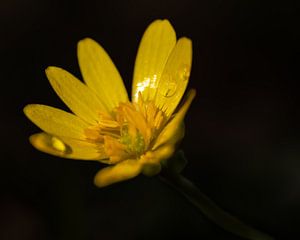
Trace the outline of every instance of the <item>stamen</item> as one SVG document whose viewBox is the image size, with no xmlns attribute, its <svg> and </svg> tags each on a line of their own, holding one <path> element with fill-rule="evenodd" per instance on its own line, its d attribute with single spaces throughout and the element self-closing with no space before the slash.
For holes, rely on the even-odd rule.
<svg viewBox="0 0 300 240">
<path fill-rule="evenodd" d="M 97 125 L 90 127 L 84 130 L 87 140 L 88 140 L 99 145 L 99 149 L 102 149 L 109 158 L 109 163 L 113 164 L 130 158 L 138 158 L 148 150 L 152 142 L 159 133 L 166 119 L 165 114 L 155 106 L 154 101 L 147 101 L 146 103 L 140 95 L 138 103 L 121 103 L 110 115 L 99 113 L 99 120 Z"/>
</svg>

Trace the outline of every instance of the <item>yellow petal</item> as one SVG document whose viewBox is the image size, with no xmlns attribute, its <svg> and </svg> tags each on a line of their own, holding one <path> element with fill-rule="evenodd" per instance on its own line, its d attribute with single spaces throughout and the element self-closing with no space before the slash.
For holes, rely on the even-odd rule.
<svg viewBox="0 0 300 240">
<path fill-rule="evenodd" d="M 190 39 L 186 38 L 180 38 L 177 43 L 170 55 L 162 74 L 158 87 L 157 94 L 155 100 L 156 105 L 165 112 L 167 116 L 171 116 L 171 115 L 179 103 L 186 89 L 188 82 L 190 74 L 192 61 L 192 43 Z"/>
<path fill-rule="evenodd" d="M 94 179 L 94 182 L 96 186 L 100 187 L 104 187 L 117 182 L 127 180 L 132 178 L 136 176 L 141 172 L 141 168 L 142 166 L 139 161 L 140 160 L 134 160 L 130 159 L 121 162 L 113 166 L 103 168 L 97 173 Z"/>
<path fill-rule="evenodd" d="M 46 133 L 38 133 L 30 136 L 30 141 L 33 146 L 39 150 L 46 153 L 56 156 L 66 158 L 84 160 L 99 160 L 105 162 L 106 157 L 101 150 L 97 148 L 94 144 L 78 140 L 67 138 L 63 138 L 56 137 Z"/>
<path fill-rule="evenodd" d="M 46 72 L 47 76 L 53 88 L 58 95 L 71 110 L 78 116 L 89 123 L 94 124 L 98 121 L 99 116 L 99 112 L 105 112 L 106 110 L 104 106 L 100 101 L 94 92 L 88 88 L 85 84 L 80 81 L 75 77 L 73 75 L 62 69 L 57 67 L 47 67 Z"/>
<path fill-rule="evenodd" d="M 182 106 L 174 116 L 164 128 L 157 138 L 153 147 L 153 150 L 155 150 L 166 144 L 169 145 L 174 145 L 180 140 L 181 140 L 184 134 L 184 129 L 183 122 L 185 115 L 187 112 L 197 92 L 193 89 L 188 92 L 187 97 Z"/>
<path fill-rule="evenodd" d="M 168 144 L 170 145 L 164 145 L 153 151 L 150 151 L 145 154 L 141 157 L 140 161 L 143 166 L 142 170 L 143 174 L 147 176 L 151 176 L 155 175 L 159 173 L 161 169 L 161 162 L 171 157 L 173 154 L 175 150 L 175 146 Z"/>
<path fill-rule="evenodd" d="M 133 83 L 132 88 L 132 101 L 137 102 L 140 95 L 139 93 L 140 91 L 144 101 L 153 99 L 156 93 L 156 89 L 165 65 L 170 54 L 176 43 L 176 33 L 171 25 L 168 20 L 157 20 L 152 23 L 149 26 L 146 30 L 142 38 L 138 51 L 135 64 L 134 71 Z"/>
<path fill-rule="evenodd" d="M 78 59 L 83 78 L 86 83 L 91 89 L 95 91 L 99 98 L 104 102 L 106 106 L 109 111 L 118 106 L 120 102 L 128 102 L 128 95 L 120 75 L 114 64 L 107 53 L 105 51 L 98 43 L 91 39 L 87 38 L 82 40 L 78 44 Z"/>
<path fill-rule="evenodd" d="M 36 104 L 31 104 L 24 107 L 24 112 L 29 119 L 40 128 L 44 131 L 50 134 L 55 135 L 78 139 L 84 139 L 85 137 L 84 133 L 84 129 L 87 129 L 89 125 L 78 117 L 73 114 L 63 111 L 59 109 L 44 105 Z"/>
</svg>

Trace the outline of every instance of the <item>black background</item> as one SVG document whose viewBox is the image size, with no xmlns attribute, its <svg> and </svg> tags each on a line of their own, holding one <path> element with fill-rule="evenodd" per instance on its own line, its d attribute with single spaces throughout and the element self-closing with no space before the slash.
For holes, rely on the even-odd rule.
<svg viewBox="0 0 300 240">
<path fill-rule="evenodd" d="M 300 143 L 299 120 L 299 93 L 296 61 L 299 27 L 296 17 L 296 1 L 241 1 L 237 0 L 185 1 L 158 0 L 136 1 L 63 1 L 39 0 L 0 0 L 0 62 L 1 100 L 0 225 L 0 239 L 6 240 L 65 239 L 79 240 L 84 239 L 173 239 L 177 237 L 204 239 L 240 239 L 223 231 L 203 217 L 176 192 L 166 186 L 155 177 L 149 178 L 143 176 L 102 189 L 98 189 L 92 185 L 93 176 L 103 165 L 92 162 L 59 159 L 39 152 L 32 148 L 28 142 L 28 136 L 39 130 L 23 115 L 22 108 L 29 103 L 42 103 L 66 109 L 49 85 L 43 70 L 49 65 L 60 66 L 80 77 L 76 54 L 76 44 L 82 38 L 91 37 L 102 44 L 114 61 L 124 79 L 127 89 L 130 90 L 135 55 L 143 32 L 150 22 L 158 18 L 168 18 L 179 36 L 187 36 L 193 40 L 193 67 L 189 86 L 197 89 L 197 96 L 186 118 L 186 136 L 181 146 L 190 161 L 183 174 L 194 182 L 219 205 L 244 221 L 278 239 L 300 239 Z"/>
</svg>

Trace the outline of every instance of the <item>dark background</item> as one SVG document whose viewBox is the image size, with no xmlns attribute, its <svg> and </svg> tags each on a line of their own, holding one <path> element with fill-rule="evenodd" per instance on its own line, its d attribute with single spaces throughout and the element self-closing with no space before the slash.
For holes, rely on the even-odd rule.
<svg viewBox="0 0 300 240">
<path fill-rule="evenodd" d="M 300 151 L 298 70 L 296 64 L 296 54 L 299 42 L 298 33 L 299 25 L 296 20 L 297 1 L 216 1 L 170 1 L 157 0 L 137 1 L 64 1 L 41 0 L 0 0 L 0 61 L 1 101 L 0 226 L 0 239 L 6 240 L 67 239 L 77 240 L 116 239 L 173 239 L 180 237 L 203 239 L 240 239 L 221 230 L 201 215 L 176 192 L 155 178 L 148 178 L 143 176 L 102 189 L 98 189 L 92 185 L 93 176 L 103 165 L 92 162 L 59 159 L 36 151 L 28 142 L 29 135 L 39 130 L 23 115 L 22 108 L 29 103 L 42 103 L 66 109 L 49 85 L 43 70 L 49 65 L 60 66 L 80 77 L 76 54 L 76 44 L 82 38 L 91 37 L 100 42 L 109 53 L 124 79 L 126 87 L 130 90 L 135 55 L 143 32 L 150 22 L 158 18 L 166 18 L 170 20 L 179 36 L 189 36 L 193 41 L 193 67 L 189 86 L 197 89 L 198 94 L 186 119 L 186 136 L 181 146 L 190 161 L 183 174 L 194 182 L 219 205 L 244 221 L 278 239 L 300 239 Z"/>
</svg>

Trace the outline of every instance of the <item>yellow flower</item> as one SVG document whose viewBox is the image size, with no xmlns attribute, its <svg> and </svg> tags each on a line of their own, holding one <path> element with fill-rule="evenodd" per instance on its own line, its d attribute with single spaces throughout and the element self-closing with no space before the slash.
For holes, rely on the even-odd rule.
<svg viewBox="0 0 300 240">
<path fill-rule="evenodd" d="M 94 160 L 111 165 L 104 168 L 97 173 L 94 180 L 95 184 L 100 187 L 135 177 L 139 174 L 152 175 L 157 174 L 161 169 L 161 164 L 174 153 L 175 146 L 184 134 L 184 117 L 195 95 L 195 90 L 191 90 L 187 95 L 186 99 L 177 111 L 177 107 L 185 91 L 188 82 L 192 60 L 192 44 L 190 39 L 184 37 L 176 40 L 176 34 L 168 20 L 156 20 L 146 29 L 140 44 L 135 64 L 132 89 L 132 101 L 128 101 L 128 96 L 120 75 L 109 56 L 101 46 L 91 39 L 87 38 L 82 40 L 78 44 L 78 58 L 81 72 L 85 83 L 80 81 L 68 72 L 58 67 L 47 67 L 46 73 L 51 85 L 55 91 L 73 113 L 66 112 L 46 105 L 34 104 L 27 105 L 24 109 L 26 116 L 44 132 L 30 136 L 30 141 L 34 147 L 41 151 L 60 157 L 85 160 Z"/>
</svg>

